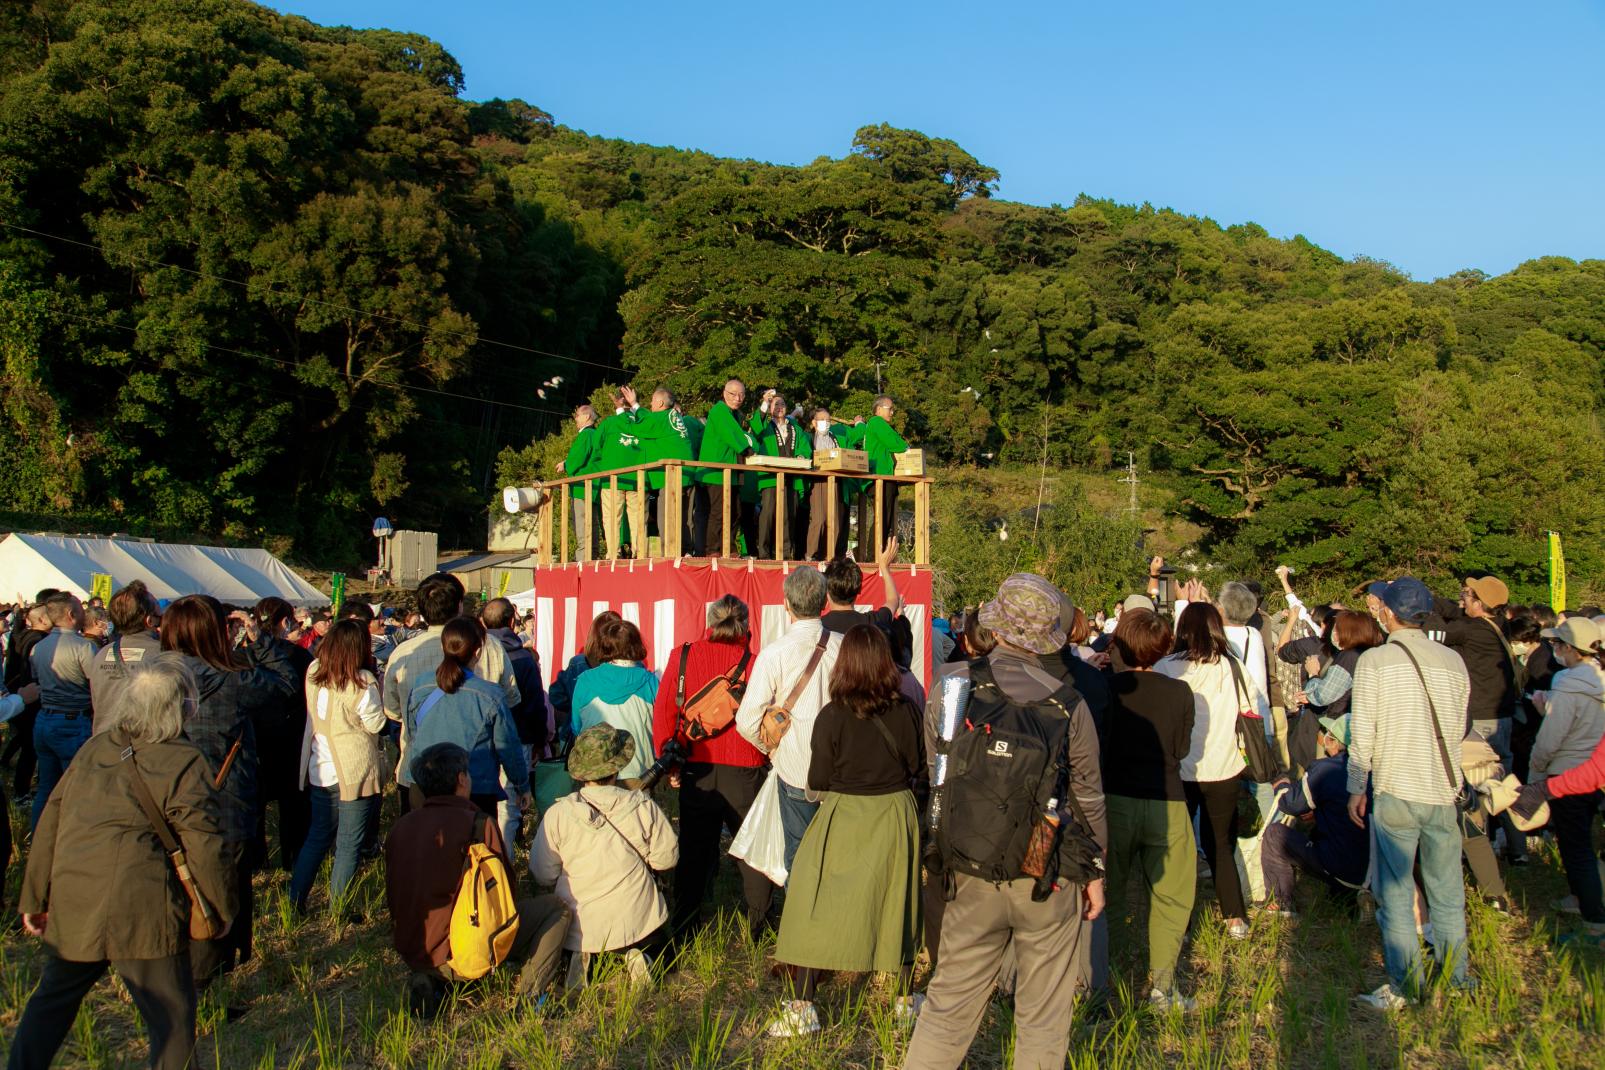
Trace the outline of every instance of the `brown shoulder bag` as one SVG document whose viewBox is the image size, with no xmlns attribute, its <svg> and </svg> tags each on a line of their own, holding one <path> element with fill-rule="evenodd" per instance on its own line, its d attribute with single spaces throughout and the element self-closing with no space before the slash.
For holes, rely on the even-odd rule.
<svg viewBox="0 0 1605 1070">
<path fill-rule="evenodd" d="M 792 710 L 817 668 L 827 647 L 831 633 L 822 626 L 819 639 L 805 668 L 783 704 L 771 705 L 764 710 L 758 729 L 760 747 L 766 753 L 773 753 L 791 727 L 792 719 Z"/>
<path fill-rule="evenodd" d="M 189 927 L 189 934 L 192 940 L 217 940 L 226 933 L 227 927 L 201 893 L 188 867 L 184 850 L 162 814 L 134 760 L 134 751 L 131 746 L 122 751 L 122 760 L 127 763 L 136 797 L 158 837 L 191 904 Z"/>
</svg>

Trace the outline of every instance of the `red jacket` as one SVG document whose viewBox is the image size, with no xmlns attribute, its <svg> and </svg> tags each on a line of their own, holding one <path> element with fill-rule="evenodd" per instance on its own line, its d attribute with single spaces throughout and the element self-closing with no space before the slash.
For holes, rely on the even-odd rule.
<svg viewBox="0 0 1605 1070">
<path fill-rule="evenodd" d="M 705 632 L 704 637 L 690 644 L 686 670 L 685 694 L 688 698 L 713 678 L 734 669 L 747 649 L 746 643 L 710 640 Z M 763 766 L 766 760 L 762 753 L 741 737 L 733 725 L 710 739 L 691 743 L 690 761 L 751 768 Z M 654 752 L 661 753 L 663 745 L 674 733 L 678 722 L 676 699 L 683 646 L 677 646 L 670 656 L 663 673 L 654 706 L 653 729 Z"/>
<path fill-rule="evenodd" d="M 1605 786 L 1605 738 L 1602 738 L 1591 753 L 1590 757 L 1580 764 L 1566 771 L 1548 778 L 1546 786 L 1549 797 L 1554 798 L 1588 794 Z"/>
</svg>

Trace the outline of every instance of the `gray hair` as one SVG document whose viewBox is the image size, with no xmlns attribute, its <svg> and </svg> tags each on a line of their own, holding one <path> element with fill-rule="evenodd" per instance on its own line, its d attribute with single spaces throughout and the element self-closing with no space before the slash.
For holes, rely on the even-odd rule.
<svg viewBox="0 0 1605 1070">
<path fill-rule="evenodd" d="M 872 413 L 879 410 L 882 406 L 895 405 L 894 399 L 890 395 L 882 394 L 875 397 L 871 409 Z"/>
<path fill-rule="evenodd" d="M 1246 625 L 1258 608 L 1258 600 L 1252 591 L 1245 584 L 1233 581 L 1224 585 L 1219 593 L 1217 602 L 1227 625 L 1239 626 Z"/>
<path fill-rule="evenodd" d="M 737 641 L 747 639 L 751 633 L 748 606 L 734 594 L 727 594 L 707 607 L 706 622 L 712 639 L 727 641 Z"/>
<path fill-rule="evenodd" d="M 673 391 L 663 385 L 654 390 L 652 397 L 655 399 L 661 399 L 667 407 L 672 407 L 677 404 L 677 399 Z"/>
<path fill-rule="evenodd" d="M 815 567 L 802 567 L 793 570 L 784 578 L 783 589 L 786 606 L 797 619 L 814 619 L 821 616 L 827 602 L 827 584 L 825 578 Z"/>
<path fill-rule="evenodd" d="M 183 735 L 186 713 L 192 713 L 198 700 L 198 689 L 194 676 L 183 660 L 183 656 L 175 652 L 163 652 L 151 661 L 128 665 L 128 683 L 117 709 L 115 724 L 137 743 L 162 743 L 174 740 Z"/>
</svg>

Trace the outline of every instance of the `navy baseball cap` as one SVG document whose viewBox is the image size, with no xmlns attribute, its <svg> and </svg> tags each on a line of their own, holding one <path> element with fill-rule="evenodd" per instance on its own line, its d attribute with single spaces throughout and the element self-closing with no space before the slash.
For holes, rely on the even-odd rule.
<svg viewBox="0 0 1605 1070">
<path fill-rule="evenodd" d="M 1380 580 L 1370 583 L 1366 588 L 1366 595 L 1382 599 L 1389 585 L 1387 581 Z"/>
<path fill-rule="evenodd" d="M 1421 623 L 1434 611 L 1434 600 L 1430 590 L 1420 581 L 1411 577 L 1403 577 L 1388 584 L 1381 597 L 1385 605 L 1402 621 L 1409 623 Z"/>
</svg>

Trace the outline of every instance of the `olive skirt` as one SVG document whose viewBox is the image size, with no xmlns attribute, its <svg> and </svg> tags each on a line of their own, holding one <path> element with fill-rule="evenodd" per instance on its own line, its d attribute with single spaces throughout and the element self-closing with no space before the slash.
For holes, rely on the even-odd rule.
<svg viewBox="0 0 1605 1070">
<path fill-rule="evenodd" d="M 788 879 L 776 954 L 778 960 L 798 966 L 846 972 L 895 971 L 915 960 L 922 931 L 918 820 L 912 793 L 902 791 L 886 795 L 862 796 L 827 793 L 803 837 Z"/>
</svg>

